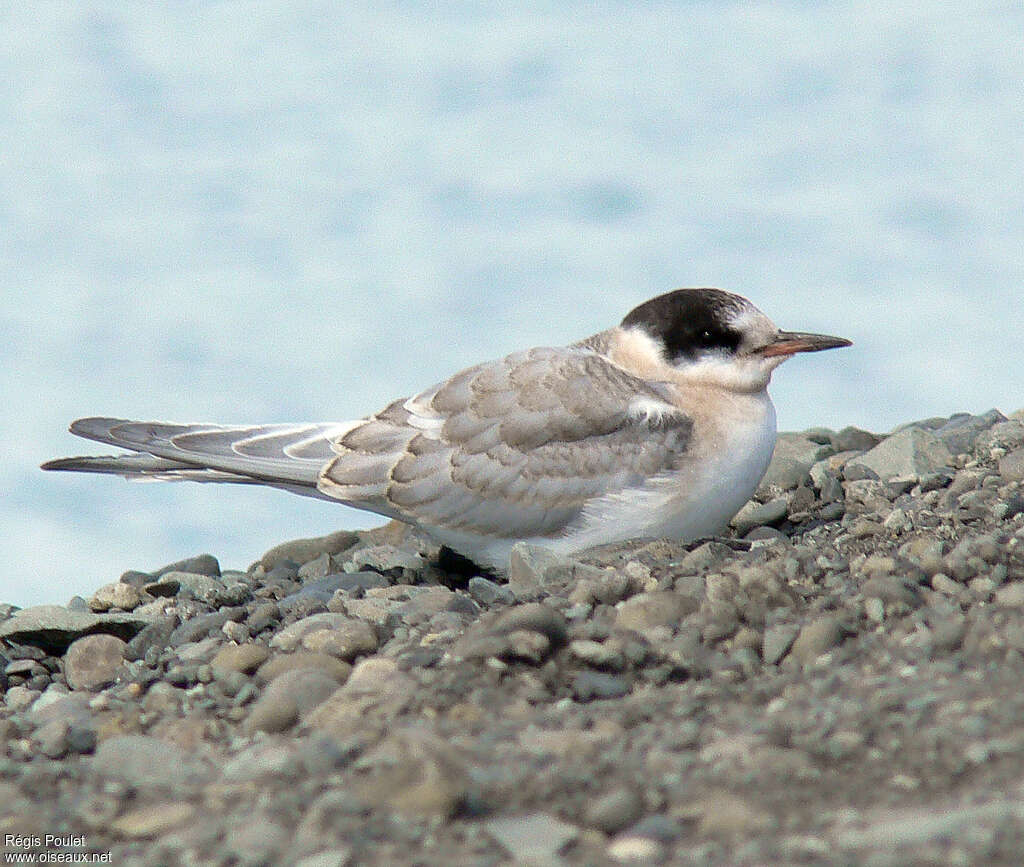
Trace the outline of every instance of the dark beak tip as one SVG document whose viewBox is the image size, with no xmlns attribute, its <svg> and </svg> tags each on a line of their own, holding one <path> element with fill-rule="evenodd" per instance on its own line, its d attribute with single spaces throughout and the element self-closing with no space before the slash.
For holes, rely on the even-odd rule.
<svg viewBox="0 0 1024 867">
<path fill-rule="evenodd" d="M 815 352 L 838 348 L 843 348 L 853 345 L 852 341 L 844 338 L 821 334 L 781 331 L 775 341 L 762 349 L 762 354 L 768 357 L 783 355 L 790 355 L 807 352 Z"/>
</svg>

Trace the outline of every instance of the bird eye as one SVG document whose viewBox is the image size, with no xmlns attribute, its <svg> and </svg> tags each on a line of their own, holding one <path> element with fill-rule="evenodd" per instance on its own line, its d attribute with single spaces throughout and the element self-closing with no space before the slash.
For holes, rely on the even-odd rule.
<svg viewBox="0 0 1024 867">
<path fill-rule="evenodd" d="M 704 330 L 701 335 L 701 339 L 704 344 L 709 345 L 713 342 L 712 333 L 708 330 Z"/>
</svg>

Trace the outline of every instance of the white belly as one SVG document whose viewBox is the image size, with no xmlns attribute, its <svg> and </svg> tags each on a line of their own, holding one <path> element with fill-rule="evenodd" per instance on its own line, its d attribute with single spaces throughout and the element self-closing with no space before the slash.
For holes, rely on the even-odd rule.
<svg viewBox="0 0 1024 867">
<path fill-rule="evenodd" d="M 724 409 L 719 405 L 706 427 L 696 426 L 692 457 L 687 456 L 677 471 L 653 477 L 643 485 L 607 495 L 587 505 L 582 522 L 563 537 L 541 543 L 561 552 L 570 553 L 594 545 L 640 537 L 662 537 L 687 541 L 722 533 L 729 521 L 754 493 L 770 462 L 776 439 L 776 420 L 774 408 L 766 392 L 739 398 Z"/>
<path fill-rule="evenodd" d="M 735 513 L 751 498 L 770 462 L 776 440 L 776 420 L 774 408 L 766 392 L 755 395 L 734 395 L 694 413 L 695 435 L 677 470 L 652 477 L 640 486 L 613 492 L 586 504 L 580 517 L 559 536 L 518 539 L 500 538 L 427 527 L 422 528 L 441 543 L 448 545 L 480 564 L 504 572 L 513 545 L 520 541 L 545 547 L 564 557 L 594 546 L 636 538 L 666 538 L 687 541 L 722 533 Z"/>
</svg>

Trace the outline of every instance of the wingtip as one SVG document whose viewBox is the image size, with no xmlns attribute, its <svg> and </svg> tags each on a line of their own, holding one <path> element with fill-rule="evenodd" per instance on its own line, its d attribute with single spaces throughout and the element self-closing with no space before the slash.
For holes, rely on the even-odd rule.
<svg viewBox="0 0 1024 867">
<path fill-rule="evenodd" d="M 124 421 L 123 419 L 108 417 L 86 417 L 73 420 L 68 429 L 70 433 L 84 438 L 93 439 L 108 433 L 112 427 Z"/>
<path fill-rule="evenodd" d="M 61 458 L 49 460 L 40 465 L 40 469 L 44 471 L 51 471 L 74 470 L 80 469 L 80 464 L 81 458 Z"/>
</svg>

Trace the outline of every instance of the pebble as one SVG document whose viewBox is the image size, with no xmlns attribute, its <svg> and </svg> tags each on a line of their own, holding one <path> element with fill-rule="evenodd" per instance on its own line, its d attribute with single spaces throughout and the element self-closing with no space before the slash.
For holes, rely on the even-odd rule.
<svg viewBox="0 0 1024 867">
<path fill-rule="evenodd" d="M 254 815 L 240 815 L 229 826 L 224 844 L 232 863 L 244 865 L 259 865 L 279 863 L 291 837 L 291 831 L 271 812 L 260 810 Z"/>
<path fill-rule="evenodd" d="M 798 664 L 804 666 L 811 664 L 820 656 L 835 647 L 844 639 L 844 629 L 836 618 L 829 616 L 823 616 L 803 626 L 791 647 L 788 656 Z"/>
<path fill-rule="evenodd" d="M 634 790 L 627 788 L 619 788 L 611 791 L 591 803 L 586 812 L 586 824 L 610 835 L 615 834 L 635 823 L 642 813 L 644 803 Z"/>
<path fill-rule="evenodd" d="M 616 606 L 615 624 L 622 629 L 630 629 L 640 632 L 662 626 L 674 626 L 699 608 L 700 601 L 690 596 L 670 591 L 660 591 L 635 595 Z"/>
<path fill-rule="evenodd" d="M 632 685 L 627 677 L 601 672 L 588 670 L 579 673 L 574 679 L 572 685 L 572 692 L 577 701 L 586 702 L 594 700 L 619 698 L 629 693 Z"/>
<path fill-rule="evenodd" d="M 234 615 L 232 611 L 222 610 L 199 615 L 189 618 L 171 631 L 167 639 L 167 644 L 172 647 L 177 647 L 184 644 L 196 642 L 222 630 L 223 625 Z"/>
<path fill-rule="evenodd" d="M 96 690 L 113 683 L 125 659 L 126 642 L 111 635 L 95 634 L 78 639 L 69 646 L 64 658 L 64 672 L 68 685 L 73 689 Z"/>
<path fill-rule="evenodd" d="M 665 847 L 660 843 L 649 838 L 626 835 L 614 839 L 608 846 L 607 851 L 608 857 L 619 863 L 633 865 L 659 864 L 663 862 L 665 855 Z"/>
<path fill-rule="evenodd" d="M 182 802 L 172 802 L 145 806 L 125 813 L 113 820 L 110 827 L 118 836 L 134 839 L 150 839 L 161 836 L 173 829 L 193 820 L 196 814 L 196 808 L 190 804 Z"/>
<path fill-rule="evenodd" d="M 378 647 L 378 638 L 372 626 L 364 621 L 356 619 L 352 619 L 331 629 L 316 630 L 304 635 L 302 639 L 302 647 L 312 652 L 322 652 L 346 661 L 351 661 L 359 656 L 373 653 Z"/>
<path fill-rule="evenodd" d="M 778 497 L 762 504 L 751 500 L 732 518 L 731 525 L 738 535 L 743 536 L 755 527 L 772 524 L 782 520 L 787 514 L 789 510 L 789 500 L 784 497 Z"/>
<path fill-rule="evenodd" d="M 727 793 L 720 793 L 704 801 L 698 832 L 704 836 L 734 836 L 744 834 L 760 834 L 773 827 L 776 821 L 767 811 L 755 805 L 750 800 Z"/>
<path fill-rule="evenodd" d="M 759 486 L 761 490 L 773 488 L 787 490 L 795 488 L 806 480 L 813 465 L 833 451 L 830 446 L 815 442 L 802 434 L 779 433 L 772 460 Z"/>
<path fill-rule="evenodd" d="M 41 690 L 32 689 L 25 686 L 18 685 L 8 688 L 4 696 L 7 709 L 13 713 L 31 706 L 42 693 Z"/>
<path fill-rule="evenodd" d="M 217 558 L 209 554 L 201 554 L 196 556 L 177 561 L 162 567 L 152 573 L 153 577 L 158 578 L 170 572 L 180 572 L 218 577 L 221 575 L 221 569 Z"/>
<path fill-rule="evenodd" d="M 777 624 L 765 630 L 762 645 L 762 659 L 767 664 L 773 665 L 779 662 L 791 648 L 800 629 L 794 624 Z"/>
<path fill-rule="evenodd" d="M 321 537 L 294 540 L 275 546 L 260 557 L 260 564 L 267 573 L 284 560 L 302 564 L 317 559 L 321 554 L 335 555 L 349 549 L 359 541 L 358 533 L 344 530 Z"/>
<path fill-rule="evenodd" d="M 471 596 L 481 604 L 487 606 L 498 604 L 510 605 L 514 603 L 515 599 L 514 595 L 508 588 L 482 576 L 474 576 L 468 581 L 467 589 Z"/>
<path fill-rule="evenodd" d="M 1018 581 L 1002 587 L 995 591 L 994 600 L 996 604 L 1006 607 L 1020 608 L 1024 607 L 1024 581 Z"/>
<path fill-rule="evenodd" d="M 507 576 L 509 586 L 513 593 L 531 592 L 543 586 L 547 580 L 550 573 L 568 570 L 569 566 L 565 559 L 542 547 L 521 542 L 514 545 L 510 555 Z"/>
<path fill-rule="evenodd" d="M 883 440 L 871 450 L 847 463 L 845 470 L 846 478 L 852 480 L 851 471 L 854 467 L 864 468 L 874 473 L 877 478 L 884 479 L 913 474 L 919 476 L 935 472 L 949 466 L 952 461 L 952 454 L 939 438 L 927 431 L 918 427 L 909 427 Z"/>
<path fill-rule="evenodd" d="M 256 678 L 265 683 L 275 679 L 285 673 L 308 669 L 315 669 L 327 674 L 339 683 L 344 683 L 352 671 L 351 665 L 327 654 L 300 650 L 290 653 L 277 653 L 259 666 L 256 672 Z"/>
<path fill-rule="evenodd" d="M 998 465 L 999 473 L 1006 481 L 1024 481 L 1024 447 L 1016 449 L 1000 458 Z"/>
<path fill-rule="evenodd" d="M 93 757 L 91 768 L 94 773 L 121 780 L 140 790 L 163 790 L 173 793 L 181 793 L 191 790 L 205 782 L 210 777 L 210 770 L 205 763 L 182 748 L 163 740 L 144 735 L 127 734 L 110 737 L 100 742 Z"/>
<path fill-rule="evenodd" d="M 860 452 L 868 451 L 876 446 L 884 438 L 875 434 L 852 426 L 848 426 L 834 434 L 831 439 L 832 444 L 837 452 L 855 451 Z"/>
<path fill-rule="evenodd" d="M 221 669 L 248 674 L 252 673 L 269 658 L 269 650 L 264 646 L 255 644 L 225 645 L 212 657 L 211 664 L 215 669 Z"/>
<path fill-rule="evenodd" d="M 134 610 L 143 600 L 143 595 L 139 589 L 127 583 L 117 582 L 104 585 L 97 590 L 89 600 L 89 607 L 92 611 L 103 612 L 116 608 L 126 611 Z"/>
<path fill-rule="evenodd" d="M 323 702 L 340 687 L 338 681 L 323 671 L 312 668 L 304 668 L 283 673 L 271 681 L 250 711 L 246 724 L 249 731 L 279 732 L 288 728 Z"/>
<path fill-rule="evenodd" d="M 355 550 L 348 563 L 351 567 L 351 571 L 356 571 L 365 567 L 381 573 L 401 573 L 405 570 L 414 571 L 422 570 L 426 562 L 419 554 L 408 551 L 393 545 L 378 545 Z"/>
<path fill-rule="evenodd" d="M 71 642 L 87 633 L 102 632 L 124 638 L 133 636 L 148 624 L 149 620 L 139 616 L 138 612 L 124 613 L 96 613 L 85 611 L 73 611 L 60 605 L 40 605 L 21 609 L 0 624 L 0 638 L 31 644 L 37 643 L 46 649 L 63 652 Z"/>
<path fill-rule="evenodd" d="M 502 611 L 490 626 L 491 630 L 500 635 L 525 630 L 543 634 L 553 647 L 561 647 L 566 641 L 567 629 L 564 617 L 551 607 L 540 603 L 526 603 Z"/>
<path fill-rule="evenodd" d="M 579 835 L 578 828 L 545 813 L 535 813 L 513 817 L 489 819 L 483 823 L 484 829 L 511 855 L 518 861 L 544 863 L 549 862 Z"/>
</svg>

